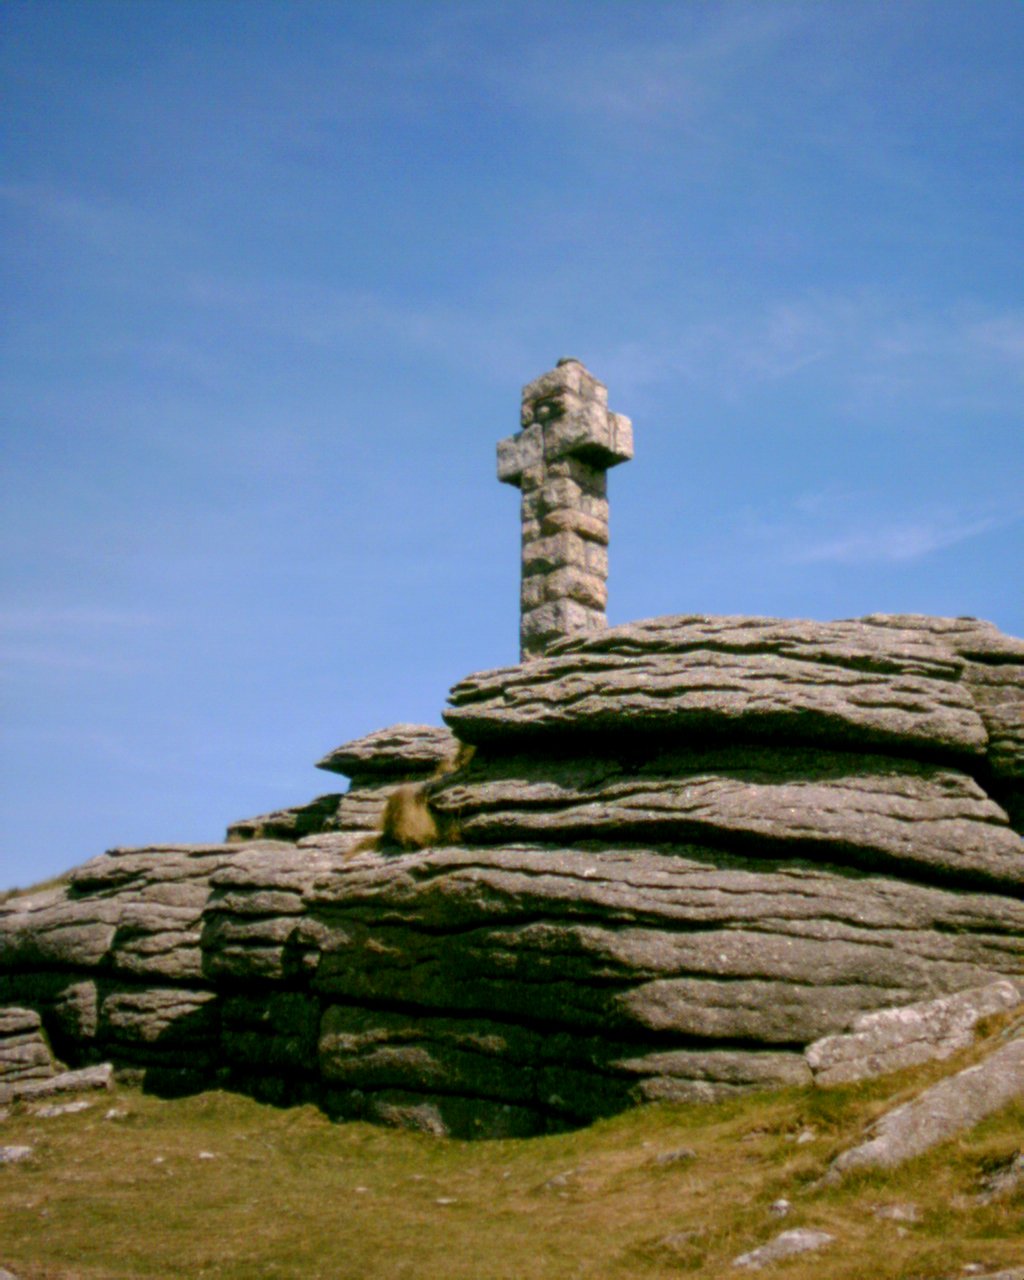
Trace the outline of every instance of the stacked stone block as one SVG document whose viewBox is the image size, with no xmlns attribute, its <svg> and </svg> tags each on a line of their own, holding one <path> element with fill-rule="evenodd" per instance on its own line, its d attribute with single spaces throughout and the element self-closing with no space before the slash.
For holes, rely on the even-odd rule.
<svg viewBox="0 0 1024 1280">
<path fill-rule="evenodd" d="M 521 431 L 498 444 L 498 479 L 522 490 L 521 658 L 525 660 L 541 656 L 553 641 L 575 633 L 601 629 L 607 625 L 608 526 L 607 469 L 633 457 L 631 421 L 607 409 L 607 389 L 578 360 L 567 358 L 523 389 Z"/>
</svg>

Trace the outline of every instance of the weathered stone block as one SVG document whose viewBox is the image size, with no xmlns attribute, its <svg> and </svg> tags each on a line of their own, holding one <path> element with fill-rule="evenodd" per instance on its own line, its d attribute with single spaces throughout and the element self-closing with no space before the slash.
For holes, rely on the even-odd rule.
<svg viewBox="0 0 1024 1280">
<path fill-rule="evenodd" d="M 418 773 L 430 773 L 443 761 L 455 753 L 459 745 L 449 730 L 441 726 L 398 723 L 337 747 L 317 763 L 316 767 L 356 778 L 406 777 Z"/>
<path fill-rule="evenodd" d="M 567 457 L 547 463 L 545 474 L 545 484 L 555 480 L 566 478 L 571 480 L 579 486 L 584 495 L 598 499 L 607 499 L 607 476 L 605 471 L 584 460 L 574 457 Z"/>
<path fill-rule="evenodd" d="M 603 612 L 607 603 L 607 586 L 604 579 L 576 568 L 560 568 L 543 577 L 527 579 L 524 582 L 536 582 L 542 585 L 543 599 L 552 600 L 563 598 L 574 600 L 591 608 Z"/>
<path fill-rule="evenodd" d="M 562 394 L 570 394 L 582 398 L 593 399 L 605 405 L 607 401 L 607 388 L 579 361 L 569 356 L 559 361 L 555 369 L 548 371 L 524 386 L 522 390 L 523 406 L 532 409 Z"/>
<path fill-rule="evenodd" d="M 589 543 L 575 533 L 564 532 L 549 536 L 537 538 L 523 547 L 523 573 L 528 576 L 535 573 L 548 573 L 560 567 L 571 566 L 583 567 L 587 565 L 588 550 L 596 545 Z"/>
<path fill-rule="evenodd" d="M 544 602 L 546 598 L 545 585 L 550 575 L 538 574 L 522 578 L 520 594 L 521 613 L 524 616 Z"/>
<path fill-rule="evenodd" d="M 524 641 L 546 641 L 552 636 L 566 634 L 567 627 L 576 632 L 598 629 L 604 626 L 604 615 L 598 611 L 571 599 L 548 601 L 522 618 L 522 630 Z"/>
<path fill-rule="evenodd" d="M 498 477 L 501 482 L 518 485 L 525 473 L 542 467 L 544 457 L 544 442 L 543 431 L 540 426 L 530 426 L 519 433 L 498 443 Z"/>
<path fill-rule="evenodd" d="M 589 574 L 606 578 L 608 574 L 608 554 L 607 547 L 592 541 L 585 541 L 583 553 L 583 564 Z"/>
<path fill-rule="evenodd" d="M 579 510 L 569 509 L 561 509 L 549 513 L 543 517 L 540 527 L 541 534 L 545 536 L 556 535 L 563 532 L 571 532 L 583 538 L 607 546 L 609 536 L 607 522 L 589 517 Z"/>
<path fill-rule="evenodd" d="M 631 423 L 626 419 L 612 414 L 597 404 L 583 405 L 572 405 L 564 416 L 546 424 L 544 432 L 545 457 L 550 462 L 572 455 L 602 470 L 629 460 L 633 454 Z"/>
</svg>

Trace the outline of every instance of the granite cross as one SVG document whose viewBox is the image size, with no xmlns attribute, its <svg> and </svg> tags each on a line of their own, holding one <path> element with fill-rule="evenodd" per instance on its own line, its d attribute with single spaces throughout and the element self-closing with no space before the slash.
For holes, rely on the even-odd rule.
<svg viewBox="0 0 1024 1280">
<path fill-rule="evenodd" d="M 607 389 L 575 358 L 562 358 L 556 367 L 523 388 L 520 432 L 498 443 L 498 480 L 518 487 L 522 494 L 522 563 L 520 636 L 522 661 L 542 656 L 552 641 L 577 632 L 606 627 L 608 518 L 606 470 L 633 457 L 632 427 L 628 418 L 607 409 Z"/>
</svg>

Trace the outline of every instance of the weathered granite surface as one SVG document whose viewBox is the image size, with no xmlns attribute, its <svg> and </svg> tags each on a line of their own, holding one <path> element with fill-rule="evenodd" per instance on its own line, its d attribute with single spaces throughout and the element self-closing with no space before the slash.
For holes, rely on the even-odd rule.
<svg viewBox="0 0 1024 1280">
<path fill-rule="evenodd" d="M 500 442 L 497 449 L 498 479 L 521 489 L 522 555 L 520 648 L 523 661 L 544 653 L 558 639 L 577 632 L 595 632 L 606 626 L 609 533 L 606 471 L 633 457 L 632 425 L 627 417 L 607 410 L 608 389 L 575 358 L 565 357 L 555 367 L 523 388 L 520 432 Z"/>
<path fill-rule="evenodd" d="M 393 725 L 342 745 L 330 752 L 319 762 L 317 767 L 363 781 L 372 777 L 407 778 L 420 774 L 428 774 L 457 754 L 460 744 L 448 728 L 402 723 Z"/>
<path fill-rule="evenodd" d="M 665 618 L 557 643 L 549 656 L 457 684 L 445 729 L 398 725 L 332 752 L 327 761 L 353 778 L 349 792 L 265 819 L 235 825 L 228 843 L 114 850 L 75 869 L 65 886 L 0 902 L 0 1005 L 36 1012 L 54 1053 L 76 1069 L 103 1062 L 162 1091 L 229 1085 L 279 1102 L 315 1100 L 332 1112 L 466 1135 L 529 1133 L 578 1124 L 646 1099 L 701 1099 L 813 1079 L 808 1045 L 892 1023 L 877 1011 L 929 1001 L 1024 978 L 1024 844 L 1013 806 L 1021 785 L 1023 644 L 973 620 L 899 617 L 826 624 L 754 619 Z M 443 843 L 402 853 L 388 841 L 386 809 L 399 791 L 432 814 Z"/>
<path fill-rule="evenodd" d="M 835 1182 L 851 1169 L 870 1167 L 892 1167 L 916 1156 L 979 1122 L 1009 1103 L 1024 1098 L 1024 1039 L 1016 1038 L 999 1048 L 981 1062 L 941 1081 L 910 1101 L 883 1115 L 872 1127 L 872 1132 L 866 1141 L 840 1154 L 833 1162 L 825 1180 Z"/>
<path fill-rule="evenodd" d="M 978 1022 L 991 1015 L 1018 1009 L 1024 1014 L 1024 985 L 1004 980 L 983 987 L 963 991 L 933 1000 L 861 1015 L 855 1019 L 849 1032 L 824 1038 L 809 1045 L 804 1053 L 816 1083 L 823 1086 L 871 1078 L 934 1059 L 943 1059 L 971 1045 Z"/>
<path fill-rule="evenodd" d="M 471 676 L 454 687 L 445 720 L 463 740 L 478 743 L 591 736 L 614 729 L 619 739 L 662 735 L 677 743 L 706 743 L 708 738 L 848 748 L 878 748 L 970 765 L 986 757 L 991 722 L 1001 747 L 989 765 L 998 776 L 1019 776 L 1020 757 L 1011 747 L 1024 719 L 1020 682 L 1010 686 L 996 713 L 975 690 L 983 681 L 969 678 L 969 668 L 1024 664 L 1024 644 L 991 630 L 990 651 L 961 643 L 942 626 L 884 624 L 876 620 L 824 623 L 770 619 L 689 617 L 655 619 L 557 642 L 543 660 Z M 986 624 L 975 624 L 976 632 L 986 639 Z"/>
<path fill-rule="evenodd" d="M 39 1014 L 33 1010 L 14 1007 L 0 1009 L 0 1098 L 4 1089 L 18 1082 L 45 1079 L 54 1075 L 58 1068 L 44 1035 Z"/>
<path fill-rule="evenodd" d="M 965 881 L 1024 884 L 1021 838 L 1010 828 L 1007 815 L 966 771 L 879 755 L 794 748 L 723 747 L 553 758 L 535 754 L 491 757 L 481 751 L 466 769 L 440 780 L 429 791 L 431 807 L 458 820 L 463 839 L 471 843 L 501 843 L 519 840 L 701 840 L 764 857 L 797 855 Z"/>
</svg>

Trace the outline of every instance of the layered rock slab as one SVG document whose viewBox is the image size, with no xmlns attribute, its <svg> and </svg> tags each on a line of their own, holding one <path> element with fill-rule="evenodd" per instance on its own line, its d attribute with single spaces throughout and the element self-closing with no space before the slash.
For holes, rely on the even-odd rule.
<svg viewBox="0 0 1024 1280">
<path fill-rule="evenodd" d="M 357 861 L 343 875 L 319 879 L 308 894 L 309 911 L 327 933 L 313 988 L 361 1002 L 487 1013 L 601 1032 L 627 1028 L 701 1038 L 802 1045 L 824 1033 L 845 1029 L 854 1013 L 972 986 L 1024 971 L 1024 904 L 1000 895 L 957 892 L 796 863 L 771 868 L 692 845 L 663 850 L 602 848 L 565 850 L 522 846 L 499 849 L 448 848 L 390 859 Z"/>
<path fill-rule="evenodd" d="M 445 720 L 461 738 L 474 743 L 588 735 L 613 729 L 620 735 L 669 735 L 676 741 L 726 734 L 733 740 L 885 749 L 962 762 L 982 760 L 989 743 L 989 729 L 966 674 L 969 663 L 940 626 L 894 625 L 876 620 L 824 623 L 752 618 L 688 616 L 653 619 L 554 644 L 544 660 L 471 676 L 453 687 Z M 1010 699 L 999 714 L 1003 736 L 1010 740 L 1012 726 L 1024 719 L 1024 712 Z M 1024 645 L 1007 637 L 993 662 L 1018 654 L 1024 662 Z"/>
<path fill-rule="evenodd" d="M 1024 973 L 1024 905 L 1007 895 L 940 888 L 798 860 L 740 858 L 703 845 L 449 847 L 398 856 L 338 856 L 332 835 L 302 841 L 121 851 L 82 867 L 67 887 L 4 907 L 7 968 L 0 982 L 0 999 L 33 1001 L 79 1063 L 105 1057 L 163 1090 L 225 1082 L 275 1100 L 316 1099 L 334 1111 L 469 1135 L 531 1132 L 582 1122 L 646 1099 L 715 1098 L 734 1091 L 809 1080 L 801 1049 L 811 1040 L 845 1028 L 858 1013 Z M 88 947 L 69 953 L 68 938 L 86 939 Z"/>
<path fill-rule="evenodd" d="M 58 1069 L 43 1032 L 41 1020 L 37 1011 L 15 1007 L 0 1008 L 0 1090 L 16 1083 L 52 1077 Z"/>
<path fill-rule="evenodd" d="M 956 769 L 883 756 L 782 747 L 660 751 L 619 755 L 560 757 L 479 753 L 469 766 L 429 787 L 429 802 L 437 812 L 457 822 L 463 841 L 497 843 L 521 840 L 703 840 L 768 857 L 797 854 L 924 877 L 1024 885 L 1024 842 L 1011 828 L 1006 814 L 969 775 Z"/>
<path fill-rule="evenodd" d="M 581 1122 L 647 1098 L 697 1098 L 809 1079 L 805 1045 L 845 1030 L 861 1015 L 1022 975 L 1021 843 L 1008 820 L 1019 761 L 1021 645 L 981 623 L 896 617 L 826 625 L 742 619 L 664 619 L 557 645 L 552 657 L 457 685 L 449 719 L 481 749 L 452 773 L 457 744 L 446 729 L 398 725 L 332 752 L 325 765 L 350 771 L 351 789 L 234 834 L 280 831 L 287 839 L 116 851 L 77 870 L 66 888 L 0 905 L 0 1001 L 38 1009 L 57 1051 L 77 1064 L 110 1055 L 119 1067 L 170 1083 L 229 1083 L 278 1101 L 317 1099 L 333 1111 L 463 1134 L 529 1132 Z M 395 857 L 377 851 L 372 838 L 391 793 L 412 781 L 454 844 Z"/>
<path fill-rule="evenodd" d="M 1024 1099 L 1024 1039 L 1017 1038 L 997 1049 L 981 1062 L 939 1082 L 908 1102 L 883 1115 L 872 1127 L 872 1133 L 863 1143 L 840 1154 L 832 1163 L 826 1181 L 835 1182 L 848 1172 L 860 1168 L 886 1168 L 898 1165 L 963 1131 L 972 1128 L 986 1117 L 1012 1102 Z"/>
</svg>

